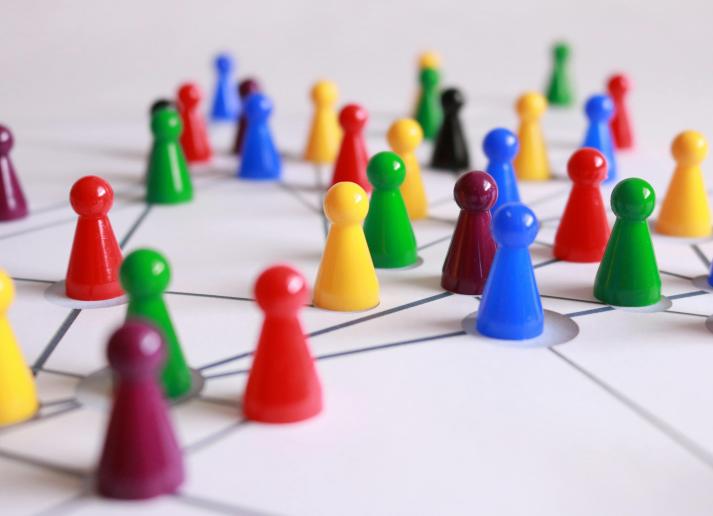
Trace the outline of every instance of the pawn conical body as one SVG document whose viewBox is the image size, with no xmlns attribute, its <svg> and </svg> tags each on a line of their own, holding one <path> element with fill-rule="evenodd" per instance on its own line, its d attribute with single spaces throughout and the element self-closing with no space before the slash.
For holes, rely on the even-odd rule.
<svg viewBox="0 0 713 516">
<path fill-rule="evenodd" d="M 672 145 L 672 151 L 677 163 L 659 214 L 656 224 L 656 231 L 671 236 L 697 238 L 709 236 L 712 232 L 710 210 L 701 164 L 707 155 L 708 149 L 707 143 L 703 135 L 694 131 L 685 131 L 676 137 Z"/>
<path fill-rule="evenodd" d="M 546 99 L 538 93 L 530 93 L 522 96 L 518 102 L 517 109 L 521 120 L 518 132 L 519 149 L 513 163 L 518 179 L 532 181 L 542 181 L 547 180 L 551 177 L 547 148 L 539 119 L 546 108 Z"/>
<path fill-rule="evenodd" d="M 11 278 L 0 270 L 0 426 L 15 424 L 27 420 L 34 416 L 39 407 L 34 379 L 30 370 L 25 361 L 7 316 L 7 310 L 10 306 L 14 297 L 14 289 Z"/>
<path fill-rule="evenodd" d="M 110 342 L 108 351 L 115 378 L 112 408 L 97 473 L 97 489 L 103 497 L 121 499 L 146 499 L 175 492 L 184 480 L 183 459 L 168 415 L 168 411 L 155 377 L 155 369 L 163 354 L 158 330 L 143 322 L 128 322 L 115 332 Z M 111 358 L 118 358 L 120 369 Z"/>
<path fill-rule="evenodd" d="M 337 95 L 336 85 L 328 81 L 319 81 L 312 89 L 312 98 L 315 108 L 304 156 L 307 161 L 317 164 L 330 164 L 335 161 L 342 135 L 335 106 Z"/>
<path fill-rule="evenodd" d="M 346 182 L 336 184 L 328 191 L 324 201 L 325 211 L 332 222 L 321 261 L 314 289 L 314 304 L 318 307 L 338 311 L 360 311 L 372 308 L 379 303 L 379 284 L 362 226 L 362 222 L 368 209 L 368 199 L 365 191 L 353 183 Z"/>
</svg>

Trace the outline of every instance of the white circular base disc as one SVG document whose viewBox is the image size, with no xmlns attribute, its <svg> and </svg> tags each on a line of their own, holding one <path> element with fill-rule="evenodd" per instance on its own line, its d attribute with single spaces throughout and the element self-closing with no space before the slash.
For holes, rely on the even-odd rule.
<svg viewBox="0 0 713 516">
<path fill-rule="evenodd" d="M 46 299 L 54 304 L 69 308 L 78 309 L 88 309 L 103 308 L 122 305 L 128 303 L 128 297 L 124 295 L 115 298 L 93 301 L 86 301 L 78 300 L 67 297 L 66 292 L 65 281 L 63 280 L 52 284 L 46 289 L 44 294 Z"/>
<path fill-rule="evenodd" d="M 470 335 L 476 336 L 493 344 L 506 347 L 519 348 L 545 348 L 562 344 L 572 340 L 579 334 L 579 328 L 575 321 L 569 317 L 553 311 L 548 310 L 544 310 L 544 328 L 543 333 L 534 338 L 518 340 L 514 339 L 498 339 L 485 336 L 479 333 L 476 328 L 477 312 L 469 314 L 462 322 L 462 327 L 465 332 Z"/>
<path fill-rule="evenodd" d="M 651 305 L 643 306 L 620 306 L 610 305 L 614 309 L 618 310 L 641 313 L 653 313 L 666 311 L 672 307 L 672 302 L 666 297 L 662 296 L 660 300 L 656 303 Z"/>
</svg>

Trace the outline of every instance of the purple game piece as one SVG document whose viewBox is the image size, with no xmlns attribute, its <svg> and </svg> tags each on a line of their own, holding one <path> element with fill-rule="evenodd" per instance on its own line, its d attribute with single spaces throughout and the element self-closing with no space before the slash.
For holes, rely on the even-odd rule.
<svg viewBox="0 0 713 516">
<path fill-rule="evenodd" d="M 157 371 L 166 356 L 164 346 L 159 330 L 147 323 L 133 320 L 127 322 L 113 334 L 108 344 L 107 355 L 115 376 L 114 402 L 107 430 L 104 446 L 97 473 L 97 489 L 102 496 L 121 499 L 145 499 L 175 492 L 184 480 L 183 459 L 174 434 L 164 399 L 157 378 Z"/>
<path fill-rule="evenodd" d="M 28 212 L 27 204 L 20 184 L 14 169 L 10 155 L 14 140 L 11 132 L 7 127 L 0 125 L 0 221 L 7 221 L 16 220 L 27 216 Z"/>
<path fill-rule="evenodd" d="M 454 187 L 454 197 L 461 210 L 446 258 L 444 263 L 441 284 L 444 289 L 458 294 L 477 295 L 482 294 L 497 246 L 492 238 L 490 210 L 497 198 L 497 187 L 494 179 L 487 172 L 473 171 L 465 174 L 459 178 Z"/>
<path fill-rule="evenodd" d="M 234 154 L 239 155 L 241 154 L 247 126 L 247 120 L 244 111 L 239 118 L 236 135 L 233 148 L 232 150 Z M 238 90 L 243 105 L 245 100 L 249 95 L 260 91 L 259 83 L 255 79 L 249 78 L 240 82 Z"/>
</svg>

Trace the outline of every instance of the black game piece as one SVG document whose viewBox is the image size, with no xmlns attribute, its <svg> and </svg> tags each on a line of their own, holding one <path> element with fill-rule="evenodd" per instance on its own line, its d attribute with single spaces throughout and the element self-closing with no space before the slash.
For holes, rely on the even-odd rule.
<svg viewBox="0 0 713 516">
<path fill-rule="evenodd" d="M 444 114 L 444 118 L 435 143 L 431 164 L 433 168 L 456 172 L 460 172 L 471 168 L 468 149 L 464 132 L 459 117 L 459 113 L 465 102 L 463 94 L 457 89 L 450 88 L 443 91 L 441 95 L 441 102 Z"/>
</svg>

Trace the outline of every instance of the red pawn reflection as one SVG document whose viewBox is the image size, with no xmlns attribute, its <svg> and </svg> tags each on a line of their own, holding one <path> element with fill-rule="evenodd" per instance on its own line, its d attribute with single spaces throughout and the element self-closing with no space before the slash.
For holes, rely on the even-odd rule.
<svg viewBox="0 0 713 516">
<path fill-rule="evenodd" d="M 611 77 L 607 83 L 608 92 L 613 101 L 615 109 L 614 114 L 610 121 L 610 128 L 616 149 L 631 149 L 634 145 L 634 136 L 627 106 L 626 97 L 631 87 L 631 83 L 627 75 L 619 74 Z"/>
<path fill-rule="evenodd" d="M 600 190 L 599 185 L 607 177 L 607 166 L 605 157 L 598 150 L 591 148 L 583 148 L 576 151 L 568 161 L 568 174 L 572 181 L 572 188 L 555 237 L 553 253 L 555 257 L 561 260 L 573 262 L 598 262 L 602 259 L 610 234 L 610 228 Z"/>
<path fill-rule="evenodd" d="M 178 89 L 178 100 L 179 110 L 183 125 L 183 131 L 181 135 L 180 140 L 186 159 L 190 162 L 203 162 L 211 159 L 212 152 L 208 137 L 206 126 L 202 115 L 198 109 L 202 98 L 202 94 L 198 86 L 192 83 L 185 83 Z"/>
<path fill-rule="evenodd" d="M 488 173 L 480 171 L 471 171 L 461 176 L 456 183 L 454 189 L 454 197 L 461 210 L 443 267 L 441 284 L 444 289 L 459 294 L 478 295 L 482 293 L 487 279 L 496 249 L 496 245 L 492 237 L 490 210 L 496 201 L 498 193 L 495 181 Z"/>
<path fill-rule="evenodd" d="M 372 188 L 367 178 L 366 171 L 368 160 L 368 155 L 364 138 L 363 131 L 368 119 L 368 113 L 364 108 L 356 104 L 348 104 L 340 111 L 339 122 L 344 132 L 339 152 L 335 164 L 331 185 L 344 181 L 354 182 L 363 188 L 366 192 L 370 192 Z"/>
<path fill-rule="evenodd" d="M 246 419 L 268 423 L 284 423 L 300 421 L 314 416 L 322 410 L 322 396 L 320 383 L 297 312 L 308 301 L 308 288 L 304 277 L 290 266 L 278 265 L 265 270 L 258 278 L 255 285 L 255 297 L 264 314 L 264 320 L 243 400 L 243 409 Z"/>
<path fill-rule="evenodd" d="M 66 295 L 72 299 L 91 301 L 115 298 L 124 294 L 119 282 L 119 270 L 122 260 L 122 253 L 107 215 L 113 203 L 113 191 L 108 182 L 98 176 L 86 176 L 76 181 L 70 192 L 70 202 L 74 210 L 79 216 L 77 223 L 66 276 Z"/>
</svg>

